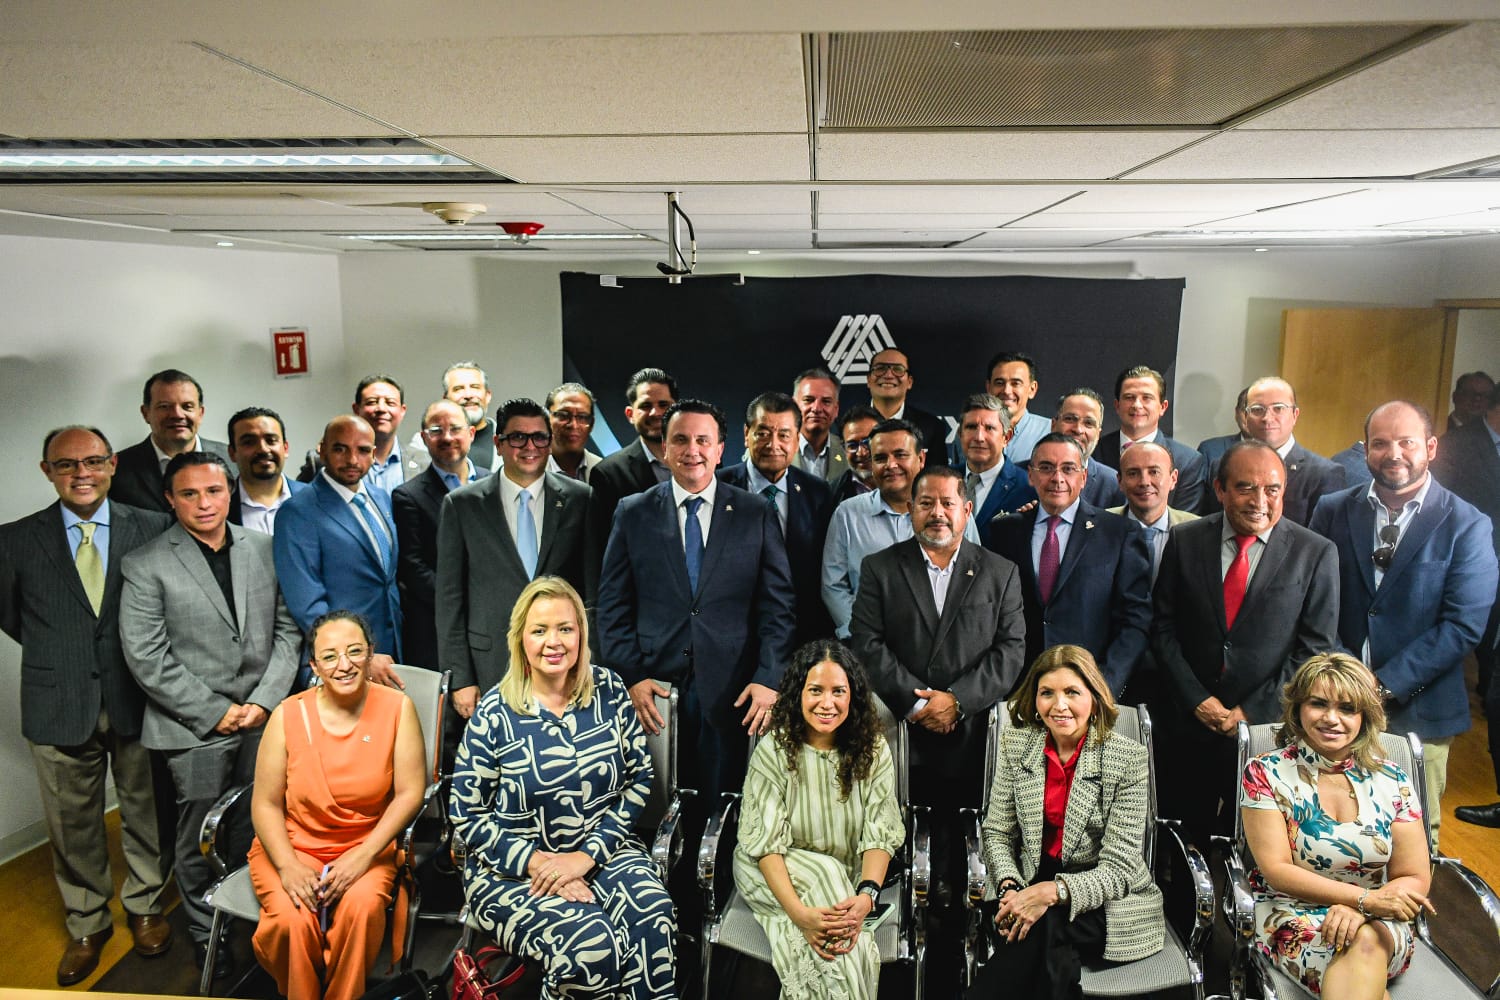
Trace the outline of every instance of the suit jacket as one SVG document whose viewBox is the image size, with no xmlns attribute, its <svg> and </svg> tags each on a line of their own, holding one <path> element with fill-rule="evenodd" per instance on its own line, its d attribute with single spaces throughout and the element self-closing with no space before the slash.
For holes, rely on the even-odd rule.
<svg viewBox="0 0 1500 1000">
<path fill-rule="evenodd" d="M 828 456 L 823 476 L 826 483 L 831 484 L 838 482 L 849 469 L 844 443 L 840 435 L 835 433 L 830 433 L 828 444 Z M 792 463 L 793 467 L 800 471 L 805 471 L 801 452 L 802 440 L 799 436 L 797 451 L 793 452 Z"/>
<path fill-rule="evenodd" d="M 787 521 L 784 537 L 795 596 L 796 631 L 794 648 L 814 639 L 833 637 L 833 622 L 821 597 L 822 553 L 833 508 L 831 491 L 825 481 L 794 467 L 787 470 L 785 484 L 789 488 Z M 748 491 L 749 475 L 744 462 L 718 470 L 719 480 Z"/>
<path fill-rule="evenodd" d="M 1198 515 L 1190 512 L 1169 507 L 1167 511 L 1169 529 L 1198 519 Z M 1119 515 L 1123 517 L 1128 513 L 1126 505 L 1107 508 L 1108 513 Z"/>
<path fill-rule="evenodd" d="M 1206 461 L 1202 454 L 1158 431 L 1155 442 L 1168 450 L 1178 473 L 1178 482 L 1167 498 L 1169 507 L 1189 512 L 1197 512 L 1207 483 L 1205 475 Z M 1100 462 L 1118 473 L 1120 465 L 1122 431 L 1116 430 L 1102 436 L 1093 455 Z"/>
<path fill-rule="evenodd" d="M 372 547 L 357 515 L 321 474 L 314 479 L 309 490 L 300 492 L 280 508 L 273 540 L 276 568 L 284 599 L 291 614 L 305 634 L 315 619 L 333 609 L 349 609 L 365 616 L 371 627 L 376 652 L 388 654 L 401 663 L 400 629 L 402 621 L 397 576 L 398 556 L 385 567 Z M 392 539 L 396 540 L 395 525 L 385 511 L 390 509 L 389 500 L 379 488 L 365 485 Z"/>
<path fill-rule="evenodd" d="M 1344 489 L 1347 484 L 1343 468 L 1328 459 L 1311 452 L 1294 442 L 1284 460 L 1286 471 L 1286 482 L 1283 494 L 1282 517 L 1305 527 L 1310 520 L 1313 508 L 1320 497 Z M 1201 510 L 1205 513 L 1222 511 L 1217 496 L 1211 488 L 1206 491 Z M 1214 461 L 1210 479 L 1217 478 L 1218 461 Z"/>
<path fill-rule="evenodd" d="M 114 730 L 125 739 L 139 737 L 146 698 L 129 672 L 121 646 L 118 621 L 122 581 L 121 564 L 126 556 L 172 524 L 170 516 L 110 501 L 110 532 L 105 585 L 100 612 L 96 617 L 77 572 L 64 529 L 59 501 L 0 528 L 0 628 L 21 646 L 20 687 L 22 734 L 35 744 L 66 747 L 84 744 L 95 731 L 102 706 Z"/>
<path fill-rule="evenodd" d="M 604 555 L 597 612 L 602 660 L 630 685 L 649 678 L 681 684 L 692 670 L 699 689 L 704 717 L 726 731 L 738 722 L 731 705 L 748 682 L 777 688 L 793 647 L 795 597 L 784 542 L 776 516 L 762 498 L 723 482 L 718 484 L 696 593 L 690 590 L 670 480 L 621 501 Z"/>
<path fill-rule="evenodd" d="M 1241 707 L 1253 725 L 1281 719 L 1281 687 L 1307 657 L 1338 648 L 1339 566 L 1333 543 L 1283 517 L 1273 528 L 1232 629 L 1225 625 L 1220 547 L 1223 514 L 1215 514 L 1175 528 L 1169 534 L 1154 592 L 1155 617 L 1151 629 L 1153 653 L 1175 700 L 1186 717 L 1211 694 L 1227 708 Z"/>
<path fill-rule="evenodd" d="M 453 689 L 477 685 L 482 693 L 499 682 L 508 668 L 510 656 L 506 639 L 513 605 L 532 578 L 525 571 L 501 506 L 501 471 L 449 493 L 442 501 L 436 546 L 436 628 L 439 668 L 453 671 Z M 594 608 L 598 593 L 599 547 L 591 513 L 592 487 L 559 473 L 544 473 L 537 576 L 552 575 L 566 579 L 583 597 L 586 608 Z"/>
<path fill-rule="evenodd" d="M 435 621 L 435 604 L 438 526 L 441 507 L 449 491 L 437 468 L 430 465 L 422 474 L 404 483 L 391 493 L 392 511 L 398 545 L 397 579 L 402 611 L 402 646 L 404 662 L 429 669 L 439 669 Z"/>
<path fill-rule="evenodd" d="M 1089 456 L 1086 463 L 1087 478 L 1079 496 L 1086 502 L 1101 509 L 1125 503 L 1125 497 L 1120 487 L 1116 471 Z M 1030 459 L 1015 464 L 1029 477 L 1029 469 Z"/>
<path fill-rule="evenodd" d="M 431 464 L 431 458 L 422 442 L 419 432 L 412 440 L 405 445 L 398 444 L 403 470 L 403 482 L 408 482 L 422 474 Z M 316 447 L 308 449 L 304 457 L 304 461 L 296 477 L 297 481 L 304 484 L 311 484 L 324 465 Z M 477 468 L 486 468 L 475 458 L 474 463 Z"/>
<path fill-rule="evenodd" d="M 171 508 L 165 498 L 162 471 L 149 435 L 146 439 L 120 451 L 109 494 L 111 500 L 148 510 L 170 512 Z M 199 437 L 199 449 L 221 456 L 229 467 L 232 479 L 235 466 L 229 459 L 227 445 Z"/>
<path fill-rule="evenodd" d="M 1245 438 L 1239 433 L 1214 437 L 1201 441 L 1196 450 L 1204 458 L 1205 495 L 1212 497 L 1211 485 L 1218 465 L 1227 449 L 1235 443 Z"/>
<path fill-rule="evenodd" d="M 972 515 L 976 525 L 981 527 L 981 538 L 987 542 L 987 528 L 995 518 L 1004 514 L 1013 513 L 1020 507 L 1037 499 L 1035 491 L 1031 486 L 1025 469 L 1013 462 L 1005 460 L 983 503 Z M 961 461 L 952 466 L 966 477 L 969 469 L 965 461 Z"/>
<path fill-rule="evenodd" d="M 173 750 L 197 746 L 222 738 L 213 731 L 231 705 L 254 703 L 270 712 L 289 694 L 297 672 L 301 634 L 279 593 L 271 537 L 231 525 L 230 567 L 235 608 L 232 612 L 197 543 L 179 523 L 124 558 L 120 618 L 121 641 L 129 668 L 148 697 L 141 742 L 152 749 Z"/>
<path fill-rule="evenodd" d="M 1437 456 L 1430 467 L 1436 478 L 1455 494 L 1491 519 L 1493 551 L 1500 554 L 1500 456 L 1488 432 L 1486 421 L 1480 420 L 1453 429 L 1440 439 Z"/>
<path fill-rule="evenodd" d="M 1483 635 L 1500 578 L 1486 516 L 1433 480 L 1419 512 L 1403 531 L 1390 566 L 1377 590 L 1371 556 L 1375 546 L 1375 512 L 1367 501 L 1368 486 L 1360 485 L 1320 499 L 1310 529 L 1331 540 L 1338 550 L 1340 572 L 1339 637 L 1346 649 L 1361 659 L 1366 640 L 1370 645 L 1368 664 L 1393 697 L 1387 704 L 1388 730 L 1400 733 L 1413 731 L 1425 739 L 1449 737 L 1468 730 L 1470 717 L 1463 663 Z"/>
<path fill-rule="evenodd" d="M 1330 456 L 1330 460 L 1344 469 L 1346 483 L 1350 485 L 1367 484 L 1373 481 L 1373 477 L 1368 468 L 1364 441 L 1356 441 L 1349 447 Z"/>
<path fill-rule="evenodd" d="M 870 491 L 870 488 L 862 488 L 853 469 L 847 469 L 831 487 L 832 496 L 831 505 L 833 509 L 846 500 Z"/>
<path fill-rule="evenodd" d="M 911 404 L 909 396 L 903 410 L 902 418 L 916 426 L 923 435 L 923 440 L 929 461 L 937 463 L 946 462 L 948 453 L 947 438 L 949 434 L 949 426 L 944 419 Z"/>
<path fill-rule="evenodd" d="M 237 483 L 231 490 L 230 506 L 228 516 L 229 523 L 236 525 L 243 525 L 243 506 L 239 488 Z M 298 493 L 308 488 L 308 484 L 300 481 L 284 477 L 287 484 L 290 495 L 294 496 Z"/>
<path fill-rule="evenodd" d="M 593 490 L 593 512 L 596 530 L 602 546 L 611 532 L 616 508 L 625 497 L 646 491 L 658 485 L 650 462 L 646 456 L 642 442 L 638 439 L 623 446 L 600 462 L 591 473 L 589 484 Z"/>
<path fill-rule="evenodd" d="M 1163 947 L 1164 927 L 1162 895 L 1146 867 L 1141 844 L 1147 834 L 1149 769 L 1146 748 L 1116 733 L 1101 742 L 1092 731 L 1080 750 L 1064 818 L 1060 861 L 1070 892 L 1070 917 L 1102 907 L 1107 907 L 1105 958 L 1111 961 L 1133 961 L 1155 953 Z M 998 748 L 988 810 L 983 821 L 982 840 L 990 888 L 1008 877 L 1030 885 L 1040 865 L 1043 846 L 1047 733 L 1039 726 L 1004 729 Z"/>
<path fill-rule="evenodd" d="M 989 547 L 1018 565 L 1026 614 L 1026 663 L 1032 662 L 1045 649 L 1065 642 L 1089 649 L 1114 693 L 1121 692 L 1147 647 L 1151 617 L 1151 558 L 1141 529 L 1123 517 L 1113 515 L 1085 501 L 1080 500 L 1050 601 L 1042 603 L 1031 553 L 1032 534 L 1041 510 L 1039 506 L 1023 514 L 1001 518 L 991 525 Z"/>
</svg>

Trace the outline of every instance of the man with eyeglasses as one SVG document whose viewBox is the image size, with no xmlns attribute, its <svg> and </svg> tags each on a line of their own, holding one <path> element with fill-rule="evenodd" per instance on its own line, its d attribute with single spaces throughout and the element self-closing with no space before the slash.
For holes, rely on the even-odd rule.
<svg viewBox="0 0 1500 1000">
<path fill-rule="evenodd" d="M 1163 682 L 1179 709 L 1156 721 L 1164 734 L 1160 744 L 1174 749 L 1162 757 L 1162 814 L 1182 818 L 1189 841 L 1205 846 L 1209 835 L 1227 831 L 1236 805 L 1235 742 L 1238 722 L 1271 723 L 1281 719 L 1281 690 L 1296 668 L 1310 656 L 1338 648 L 1339 558 L 1332 542 L 1282 516 L 1286 469 L 1276 450 L 1259 440 L 1235 443 L 1226 452 L 1213 484 L 1222 511 L 1171 528 L 1153 592 L 1152 650 Z"/>
<path fill-rule="evenodd" d="M 164 488 L 177 520 L 166 532 L 127 555 L 121 564 L 120 636 L 127 665 L 148 698 L 141 739 L 144 745 L 165 755 L 176 794 L 175 874 L 198 966 L 205 965 L 209 948 L 218 949 L 215 976 L 228 976 L 231 970 L 224 941 L 210 941 L 213 911 L 202 899 L 219 875 L 198 845 L 205 816 L 226 790 L 252 781 L 263 727 L 271 711 L 290 693 L 297 670 L 301 633 L 281 596 L 273 554 L 273 538 L 227 523 L 233 480 L 223 459 L 211 453 L 189 452 L 174 457 L 165 471 Z M 248 814 L 244 810 L 226 842 L 247 848 L 251 832 Z"/>
<path fill-rule="evenodd" d="M 202 387 L 194 377 L 178 369 L 167 369 L 150 375 L 144 386 L 140 414 L 151 430 L 146 439 L 121 451 L 118 456 L 111 490 L 116 501 L 147 510 L 169 511 L 163 492 L 163 471 L 170 458 L 187 451 L 209 451 L 228 459 L 226 444 L 201 438 L 198 433 L 205 413 Z"/>
<path fill-rule="evenodd" d="M 1040 439 L 1028 463 L 1028 477 L 1039 503 L 1028 511 L 992 522 L 986 546 L 1019 566 L 1026 620 L 1026 662 L 1030 663 L 1047 648 L 1060 644 L 1074 644 L 1089 650 L 1117 698 L 1124 689 L 1147 646 L 1151 616 L 1150 593 L 1151 560 L 1145 538 L 1134 524 L 1083 499 L 1087 477 L 1085 452 L 1080 441 L 1071 434 L 1056 431 Z"/>
<path fill-rule="evenodd" d="M 351 411 L 370 426 L 374 437 L 374 447 L 365 477 L 382 502 L 388 515 L 390 494 L 397 486 L 421 474 L 430 460 L 418 437 L 405 447 L 399 444 L 398 431 L 407 409 L 402 388 L 390 375 L 374 374 L 363 377 L 357 385 Z M 317 447 L 308 451 L 297 477 L 303 483 L 314 483 L 324 463 Z"/>
<path fill-rule="evenodd" d="M 867 493 L 874 489 L 872 467 L 868 440 L 872 430 L 880 421 L 879 413 L 871 407 L 861 404 L 845 410 L 838 432 L 848 467 L 842 475 L 832 485 L 832 504 L 835 508 L 849 498 Z"/>
<path fill-rule="evenodd" d="M 632 375 L 626 386 L 624 415 L 639 437 L 605 458 L 594 468 L 589 485 L 595 490 L 593 499 L 596 530 L 602 543 L 608 538 L 616 508 L 623 498 L 649 489 L 671 478 L 671 473 L 664 461 L 665 451 L 662 420 L 666 412 L 677 400 L 678 390 L 675 378 L 661 369 L 648 367 L 639 370 Z"/>
<path fill-rule="evenodd" d="M 832 496 L 827 482 L 791 464 L 802 439 L 798 429 L 802 414 L 796 401 L 781 392 L 766 392 L 747 406 L 744 431 L 747 460 L 718 470 L 719 480 L 766 498 L 767 504 L 775 509 L 785 542 L 795 596 L 796 626 L 795 645 L 833 635 L 833 625 L 821 600 L 820 583 L 823 547 L 832 510 Z"/>
<path fill-rule="evenodd" d="M 800 412 L 800 440 L 792 458 L 793 466 L 831 484 L 839 480 L 848 469 L 848 462 L 843 450 L 843 439 L 831 432 L 839 413 L 839 386 L 832 374 L 821 368 L 812 368 L 799 373 L 793 383 L 792 396 Z"/>
<path fill-rule="evenodd" d="M 1460 375 L 1456 381 L 1452 395 L 1452 408 L 1447 419 L 1446 430 L 1451 431 L 1458 427 L 1482 421 L 1489 405 L 1489 399 L 1497 384 L 1485 371 L 1474 371 Z"/>
<path fill-rule="evenodd" d="M 1392 401 L 1377 407 L 1365 419 L 1364 442 L 1373 481 L 1321 498 L 1313 514 L 1309 528 L 1335 543 L 1341 570 L 1339 629 L 1341 643 L 1374 670 L 1385 700 L 1389 732 L 1415 732 L 1423 739 L 1427 782 L 1426 809 L 1435 845 L 1438 838 L 1449 751 L 1454 737 L 1470 728 L 1471 720 L 1463 663 L 1483 634 L 1500 579 L 1487 516 L 1439 484 L 1428 469 L 1439 448 L 1429 412 L 1409 401 Z M 1500 807 L 1493 807 L 1496 825 L 1500 825 Z"/>
<path fill-rule="evenodd" d="M 944 463 L 947 453 L 948 426 L 946 421 L 910 403 L 907 395 L 915 384 L 909 360 L 903 352 L 892 347 L 878 352 L 870 359 L 867 383 L 871 396 L 871 405 L 884 420 L 900 419 L 910 423 L 920 434 L 924 449 L 935 463 Z"/>
<path fill-rule="evenodd" d="M 546 471 L 553 443 L 548 411 L 531 399 L 521 398 L 505 402 L 496 413 L 496 444 L 503 464 L 497 473 L 448 494 L 442 502 L 436 550 L 436 623 L 439 669 L 452 671 L 453 706 L 463 719 L 471 717 L 480 694 L 499 682 L 509 667 L 510 653 L 505 641 L 512 607 L 527 584 L 539 576 L 560 576 L 577 590 L 590 610 L 596 602 L 600 555 L 591 513 L 592 487 L 560 473 Z"/>
<path fill-rule="evenodd" d="M 277 510 L 295 494 L 307 488 L 306 484 L 288 479 L 284 473 L 284 466 L 289 450 L 282 418 L 275 411 L 262 407 L 248 407 L 236 412 L 228 422 L 230 460 L 239 468 L 238 482 L 231 495 L 228 522 L 268 535 L 273 535 Z"/>
<path fill-rule="evenodd" d="M 1246 391 L 1245 428 L 1247 438 L 1264 442 L 1277 452 L 1285 466 L 1283 501 L 1283 516 L 1300 525 L 1307 525 L 1319 497 L 1345 489 L 1347 484 L 1343 468 L 1326 458 L 1309 451 L 1296 442 L 1293 432 L 1300 412 L 1293 388 L 1284 380 L 1277 377 L 1263 377 L 1253 382 Z M 1207 513 L 1219 509 L 1216 496 L 1212 503 L 1205 495 L 1203 508 Z"/>
<path fill-rule="evenodd" d="M 41 469 L 59 498 L 45 508 L 0 527 L 0 628 L 22 647 L 19 686 L 22 733 L 31 749 L 69 940 L 55 974 L 59 986 L 74 985 L 92 973 L 113 930 L 109 902 L 114 893 L 104 815 L 106 778 L 112 770 L 120 818 L 120 843 L 126 864 L 120 900 L 138 952 L 151 957 L 169 949 L 172 931 L 160 909 L 164 882 L 151 755 L 140 741 L 145 698 L 125 663 L 118 627 L 122 560 L 171 525 L 168 514 L 135 508 L 108 498 L 117 461 L 102 431 L 77 425 L 51 431 L 44 439 Z"/>
<path fill-rule="evenodd" d="M 403 654 L 405 663 L 436 670 L 439 664 L 435 619 L 435 580 L 440 513 L 444 499 L 452 491 L 490 474 L 474 465 L 468 456 L 475 431 L 461 406 L 445 398 L 429 405 L 423 415 L 421 433 L 432 463 L 423 474 L 399 486 L 392 495 L 392 508 L 398 543 L 397 581 L 401 597 L 403 621 Z"/>
<path fill-rule="evenodd" d="M 964 474 L 965 498 L 972 504 L 973 516 L 981 538 L 986 540 L 989 526 L 996 517 L 1015 512 L 1037 499 L 1025 471 L 1006 459 L 1005 449 L 1013 430 L 1009 412 L 998 398 L 987 393 L 967 396 L 960 415 L 959 440 L 963 461 L 954 467 Z"/>
<path fill-rule="evenodd" d="M 1085 456 L 1086 479 L 1081 496 L 1084 501 L 1096 507 L 1105 508 L 1122 504 L 1124 499 L 1115 470 L 1095 460 L 1093 456 L 1102 430 L 1103 402 L 1097 392 L 1087 387 L 1078 387 L 1059 397 L 1056 414 L 1051 425 L 1052 432 L 1065 434 L 1077 441 Z M 1023 460 L 1017 464 L 1024 470 L 1029 469 L 1029 463 Z"/>
<path fill-rule="evenodd" d="M 595 400 L 591 391 L 581 383 L 567 382 L 553 389 L 544 400 L 544 405 L 549 412 L 553 438 L 551 455 L 548 465 L 549 471 L 559 472 L 581 482 L 588 483 L 593 469 L 603 458 L 587 449 L 595 418 Z"/>
</svg>

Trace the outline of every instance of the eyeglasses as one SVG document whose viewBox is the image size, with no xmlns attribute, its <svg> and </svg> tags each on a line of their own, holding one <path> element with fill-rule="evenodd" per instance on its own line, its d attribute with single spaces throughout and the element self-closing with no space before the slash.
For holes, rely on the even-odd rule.
<svg viewBox="0 0 1500 1000">
<path fill-rule="evenodd" d="M 1400 527 L 1395 524 L 1387 524 L 1380 529 L 1379 533 L 1380 547 L 1373 551 L 1371 556 L 1373 564 L 1383 572 L 1387 571 L 1392 564 L 1400 534 Z"/>
<path fill-rule="evenodd" d="M 907 366 L 896 363 L 882 363 L 878 362 L 870 365 L 870 371 L 872 375 L 877 375 L 889 373 L 903 378 L 908 372 Z"/>
<path fill-rule="evenodd" d="M 80 466 L 90 472 L 98 472 L 103 470 L 108 466 L 112 455 L 99 455 L 78 459 L 59 459 L 46 463 L 57 473 L 63 475 L 70 475 L 78 471 Z"/>
<path fill-rule="evenodd" d="M 870 440 L 868 436 L 851 441 L 845 440 L 845 447 L 846 453 L 853 453 L 867 451 L 870 449 Z"/>
<path fill-rule="evenodd" d="M 353 645 L 342 651 L 326 650 L 316 655 L 315 659 L 320 666 L 331 669 L 337 667 L 340 661 L 347 658 L 351 664 L 360 664 L 370 652 L 367 647 L 360 645 Z"/>
<path fill-rule="evenodd" d="M 1258 404 L 1250 405 L 1245 409 L 1248 415 L 1257 419 L 1263 419 L 1269 414 L 1279 419 L 1285 416 L 1296 408 L 1291 403 L 1275 403 L 1270 405 Z"/>
<path fill-rule="evenodd" d="M 1048 462 L 1033 462 L 1030 467 L 1044 477 L 1050 476 L 1055 472 L 1060 472 L 1065 476 L 1075 476 L 1084 470 L 1081 466 L 1071 463 L 1066 463 L 1059 465 Z"/>
<path fill-rule="evenodd" d="M 592 425 L 594 418 L 591 414 L 575 411 L 560 410 L 551 412 L 551 419 L 558 423 L 573 423 L 587 425 Z"/>
<path fill-rule="evenodd" d="M 549 447 L 553 436 L 548 432 L 515 432 L 504 435 L 497 435 L 497 439 L 503 441 L 511 447 L 518 449 L 523 448 L 528 442 L 539 448 Z"/>
</svg>

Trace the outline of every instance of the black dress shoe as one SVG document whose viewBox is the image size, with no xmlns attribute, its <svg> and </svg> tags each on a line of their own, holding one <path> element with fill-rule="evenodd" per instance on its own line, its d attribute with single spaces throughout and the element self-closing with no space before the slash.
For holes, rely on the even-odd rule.
<svg viewBox="0 0 1500 1000">
<path fill-rule="evenodd" d="M 221 941 L 217 946 L 212 979 L 216 981 L 227 979 L 233 974 L 233 959 L 227 946 Z M 205 942 L 194 942 L 194 954 L 197 967 L 201 969 L 206 967 L 209 944 Z"/>
<path fill-rule="evenodd" d="M 1455 809 L 1456 818 L 1467 823 L 1494 828 L 1500 828 L 1500 801 L 1489 805 L 1477 806 L 1462 806 Z"/>
</svg>

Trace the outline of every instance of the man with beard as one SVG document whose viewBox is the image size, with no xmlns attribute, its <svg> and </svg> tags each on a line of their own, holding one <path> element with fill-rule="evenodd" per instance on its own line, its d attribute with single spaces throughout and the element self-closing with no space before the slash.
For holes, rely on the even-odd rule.
<svg viewBox="0 0 1500 1000">
<path fill-rule="evenodd" d="M 151 430 L 146 439 L 118 453 L 110 499 L 143 509 L 170 512 L 163 488 L 163 470 L 173 456 L 190 451 L 209 451 L 227 459 L 228 452 L 224 444 L 200 438 L 198 432 L 205 413 L 202 387 L 194 377 L 174 368 L 154 373 L 145 383 L 140 413 Z"/>
<path fill-rule="evenodd" d="M 624 416 L 636 430 L 639 440 L 623 446 L 596 466 L 589 483 L 593 490 L 593 513 L 599 540 L 608 540 L 616 507 L 623 498 L 642 492 L 671 478 L 671 473 L 664 461 L 663 418 L 666 412 L 677 400 L 678 388 L 674 378 L 660 368 L 643 368 L 632 375 L 626 387 Z"/>
<path fill-rule="evenodd" d="M 1403 400 L 1378 405 L 1366 418 L 1364 440 L 1372 481 L 1320 498 L 1308 527 L 1332 541 L 1338 549 L 1340 569 L 1339 637 L 1344 646 L 1374 671 L 1386 703 L 1389 730 L 1396 733 L 1416 732 L 1424 742 L 1427 795 L 1425 803 L 1435 845 L 1441 820 L 1440 800 L 1446 784 L 1448 756 L 1453 738 L 1471 727 L 1463 662 L 1482 636 L 1500 577 L 1485 515 L 1444 487 L 1428 471 L 1438 446 L 1430 414 L 1422 406 Z"/>
<path fill-rule="evenodd" d="M 867 493 L 874 489 L 869 443 L 870 433 L 881 420 L 879 413 L 872 408 L 864 405 L 856 405 L 845 413 L 839 433 L 848 467 L 845 471 L 832 485 L 833 503 L 834 508 L 849 498 Z"/>
<path fill-rule="evenodd" d="M 546 397 L 544 405 L 548 411 L 553 439 L 548 471 L 561 473 L 581 482 L 588 483 L 593 469 L 602 461 L 602 457 L 588 450 L 587 447 L 595 419 L 595 400 L 591 391 L 581 383 L 567 382 L 553 389 Z"/>
<path fill-rule="evenodd" d="M 495 425 L 487 416 L 492 397 L 486 372 L 473 361 L 465 360 L 452 364 L 444 373 L 442 381 L 444 397 L 460 406 L 475 432 L 468 458 L 481 470 L 494 471 L 500 463 L 494 442 Z M 420 435 L 413 438 L 413 446 L 417 445 Z"/>
<path fill-rule="evenodd" d="M 289 450 L 282 419 L 275 411 L 261 407 L 248 407 L 235 413 L 228 422 L 229 443 L 228 448 L 229 459 L 239 468 L 238 486 L 231 492 L 228 522 L 268 535 L 273 535 L 277 510 L 296 493 L 306 489 L 306 484 L 290 480 L 282 473 Z"/>
<path fill-rule="evenodd" d="M 420 445 L 399 446 L 397 433 L 406 411 L 403 388 L 389 375 L 373 374 L 361 379 L 356 388 L 352 412 L 368 424 L 374 435 L 374 447 L 366 477 L 384 506 L 385 514 L 390 515 L 389 499 L 391 491 L 404 482 L 421 474 L 431 459 Z M 304 483 L 313 483 L 324 461 L 318 448 L 308 452 L 297 478 Z"/>
</svg>

